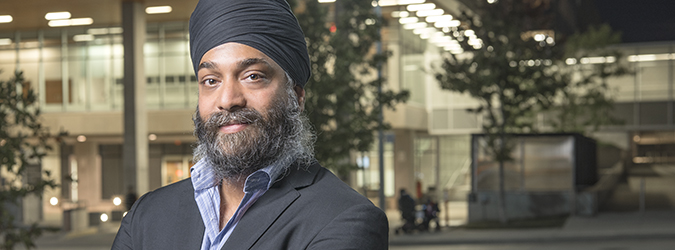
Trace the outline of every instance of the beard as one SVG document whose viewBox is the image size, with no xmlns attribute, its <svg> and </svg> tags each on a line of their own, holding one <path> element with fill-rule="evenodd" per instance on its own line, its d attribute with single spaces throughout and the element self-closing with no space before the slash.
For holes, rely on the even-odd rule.
<svg viewBox="0 0 675 250">
<path fill-rule="evenodd" d="M 204 121 L 201 116 L 198 107 L 193 119 L 195 126 L 195 134 L 198 140 L 194 152 L 194 158 L 195 162 L 205 157 L 218 179 L 237 180 L 245 177 L 258 170 L 274 164 L 287 170 L 293 162 L 306 165 L 314 159 L 313 145 L 315 137 L 308 120 L 302 113 L 298 103 L 295 98 L 295 92 L 291 86 L 285 93 L 273 100 L 271 105 L 263 115 L 255 109 L 243 108 L 233 111 L 224 111 L 213 113 Z M 244 130 L 231 134 L 219 133 L 220 126 L 234 122 L 248 125 Z"/>
</svg>

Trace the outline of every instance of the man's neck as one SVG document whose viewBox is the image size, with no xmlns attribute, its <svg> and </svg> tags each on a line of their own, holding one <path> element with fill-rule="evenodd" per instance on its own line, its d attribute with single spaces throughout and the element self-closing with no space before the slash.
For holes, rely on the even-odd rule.
<svg viewBox="0 0 675 250">
<path fill-rule="evenodd" d="M 231 217 L 233 216 L 241 202 L 244 196 L 244 192 L 243 191 L 246 179 L 247 178 L 236 178 L 236 180 L 223 179 L 222 183 L 220 187 L 220 214 L 219 229 L 222 230 L 225 226 Z"/>
</svg>

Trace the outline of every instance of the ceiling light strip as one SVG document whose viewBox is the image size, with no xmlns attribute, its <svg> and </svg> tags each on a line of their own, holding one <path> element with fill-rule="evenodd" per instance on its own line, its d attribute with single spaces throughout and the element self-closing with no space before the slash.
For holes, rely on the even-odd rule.
<svg viewBox="0 0 675 250">
<path fill-rule="evenodd" d="M 9 23 L 13 21 L 13 17 L 10 15 L 0 15 L 0 23 Z"/>
</svg>

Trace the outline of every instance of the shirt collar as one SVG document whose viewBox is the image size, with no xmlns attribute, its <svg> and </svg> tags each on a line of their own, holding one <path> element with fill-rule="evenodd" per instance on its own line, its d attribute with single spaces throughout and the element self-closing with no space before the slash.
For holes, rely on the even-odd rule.
<svg viewBox="0 0 675 250">
<path fill-rule="evenodd" d="M 280 177 L 286 167 L 280 162 L 275 162 L 275 163 L 256 171 L 247 177 L 244 189 L 245 192 L 262 188 L 266 190 L 273 184 L 276 179 Z M 206 157 L 204 157 L 197 162 L 190 170 L 194 190 L 199 191 L 205 189 L 211 188 L 220 184 L 220 180 L 216 177 L 215 171 L 214 171 Z"/>
</svg>

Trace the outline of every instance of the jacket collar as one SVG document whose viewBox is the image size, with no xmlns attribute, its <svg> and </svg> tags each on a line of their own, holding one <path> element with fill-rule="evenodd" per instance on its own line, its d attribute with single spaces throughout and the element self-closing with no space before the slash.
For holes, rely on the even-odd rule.
<svg viewBox="0 0 675 250">
<path fill-rule="evenodd" d="M 224 245 L 222 249 L 250 249 L 283 213 L 290 205 L 300 197 L 300 193 L 297 190 L 313 184 L 316 176 L 321 167 L 318 163 L 315 163 L 305 168 L 299 168 L 292 166 L 287 175 L 277 182 L 262 196 L 253 205 L 244 215 Z"/>
</svg>

